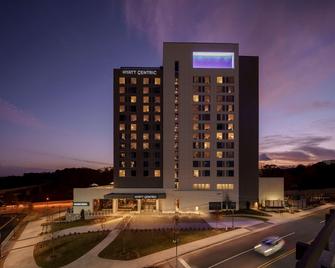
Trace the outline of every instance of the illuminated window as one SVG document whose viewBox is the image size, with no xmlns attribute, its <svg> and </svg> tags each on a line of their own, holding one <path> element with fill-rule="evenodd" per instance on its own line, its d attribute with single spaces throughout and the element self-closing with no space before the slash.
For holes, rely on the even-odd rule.
<svg viewBox="0 0 335 268">
<path fill-rule="evenodd" d="M 125 112 L 125 105 L 120 105 L 119 110 L 119 112 Z"/>
<path fill-rule="evenodd" d="M 149 103 L 149 97 L 148 96 L 144 96 L 143 99 L 143 103 Z"/>
<path fill-rule="evenodd" d="M 161 133 L 155 133 L 155 140 L 160 140 L 160 136 L 161 138 L 160 134 Z"/>
<path fill-rule="evenodd" d="M 125 164 L 126 166 L 125 161 L 120 161 L 120 167 L 121 167 L 125 168 Z"/>
<path fill-rule="evenodd" d="M 120 152 L 120 158 L 125 158 L 126 155 L 125 152 Z"/>
<path fill-rule="evenodd" d="M 196 190 L 209 190 L 210 188 L 210 184 L 193 184 L 193 189 Z"/>
<path fill-rule="evenodd" d="M 125 130 L 125 124 L 120 124 L 119 127 L 120 132 L 121 131 Z"/>
<path fill-rule="evenodd" d="M 193 176 L 195 177 L 199 177 L 200 175 L 200 171 L 198 170 L 193 170 Z"/>
<path fill-rule="evenodd" d="M 161 83 L 161 79 L 158 77 L 157 76 L 154 80 L 154 84 L 156 85 L 160 85 Z"/>
<path fill-rule="evenodd" d="M 149 94 L 149 87 L 143 87 L 143 94 Z"/>
<path fill-rule="evenodd" d="M 149 140 L 149 133 L 143 133 L 143 140 L 145 141 Z"/>
<path fill-rule="evenodd" d="M 131 96 L 131 103 L 136 103 L 136 96 Z"/>
<path fill-rule="evenodd" d="M 143 112 L 149 112 L 149 105 L 143 105 Z"/>
<path fill-rule="evenodd" d="M 161 107 L 159 106 L 155 106 L 155 112 L 161 112 Z"/>
<path fill-rule="evenodd" d="M 193 124 L 193 130 L 198 130 L 199 128 L 199 124 L 195 123 L 197 124 Z"/>
<path fill-rule="evenodd" d="M 228 140 L 234 140 L 234 133 L 228 133 Z"/>
<path fill-rule="evenodd" d="M 234 106 L 230 104 L 229 106 L 228 104 L 228 112 L 233 112 L 234 110 Z"/>
<path fill-rule="evenodd" d="M 216 187 L 217 190 L 233 190 L 234 188 L 234 184 L 217 184 Z"/>
<path fill-rule="evenodd" d="M 131 84 L 136 84 L 137 82 L 137 81 L 136 77 L 132 77 L 131 80 Z"/>
<path fill-rule="evenodd" d="M 155 122 L 160 122 L 160 115 L 155 115 L 154 118 L 155 118 Z"/>
<path fill-rule="evenodd" d="M 137 136 L 136 133 L 131 133 L 131 140 L 137 141 L 135 140 L 137 140 Z"/>
<path fill-rule="evenodd" d="M 160 177 L 160 170 L 154 170 L 154 177 Z"/>
<path fill-rule="evenodd" d="M 136 121 L 137 120 L 137 116 L 135 114 L 131 114 L 131 116 L 130 117 L 132 122 Z"/>
<path fill-rule="evenodd" d="M 216 157 L 222 159 L 224 157 L 224 153 L 221 151 L 217 151 L 216 153 Z"/>
<path fill-rule="evenodd" d="M 204 130 L 210 130 L 210 124 L 206 123 L 204 125 Z"/>
<path fill-rule="evenodd" d="M 149 143 L 148 142 L 144 142 L 143 145 L 143 149 L 149 149 Z"/>
<path fill-rule="evenodd" d="M 137 143 L 135 142 L 131 142 L 131 149 L 132 149 L 136 150 L 137 148 Z"/>
<path fill-rule="evenodd" d="M 124 142 L 126 137 L 125 133 L 121 133 L 121 140 L 124 140 Z"/>
<path fill-rule="evenodd" d="M 223 140 L 223 133 L 217 132 L 216 135 L 216 139 L 219 140 Z"/>
<path fill-rule="evenodd" d="M 205 76 L 205 84 L 209 84 L 210 82 L 210 76 Z"/>
<path fill-rule="evenodd" d="M 136 131 L 137 125 L 135 124 L 131 124 L 131 131 Z"/>
<path fill-rule="evenodd" d="M 149 120 L 149 115 L 143 115 L 143 120 L 144 122 L 148 122 Z"/>
<path fill-rule="evenodd" d="M 210 96 L 206 95 L 205 98 L 204 102 L 205 100 L 205 103 L 210 103 Z"/>
<path fill-rule="evenodd" d="M 145 85 L 149 84 L 149 78 L 143 78 L 143 84 Z"/>
<path fill-rule="evenodd" d="M 121 87 L 120 85 L 119 90 L 120 95 L 121 94 L 125 93 L 125 87 L 123 86 Z"/>
<path fill-rule="evenodd" d="M 119 170 L 119 177 L 125 177 L 125 170 L 121 169 L 123 170 Z"/>
<path fill-rule="evenodd" d="M 120 103 L 124 103 L 125 101 L 125 96 L 120 96 Z"/>
<path fill-rule="evenodd" d="M 216 79 L 216 83 L 219 84 L 223 84 L 223 77 L 221 76 L 217 76 Z"/>
<path fill-rule="evenodd" d="M 193 95 L 193 102 L 199 102 L 199 95 Z"/>
<path fill-rule="evenodd" d="M 135 168 L 136 166 L 136 161 L 131 161 L 130 164 L 131 168 Z"/>
<path fill-rule="evenodd" d="M 210 142 L 204 142 L 204 147 L 205 149 L 209 149 L 210 147 Z"/>
<path fill-rule="evenodd" d="M 231 122 L 229 125 L 228 123 L 228 130 L 234 130 L 234 126 Z"/>
<path fill-rule="evenodd" d="M 160 96 L 155 96 L 155 103 L 160 103 Z"/>
<path fill-rule="evenodd" d="M 119 77 L 119 84 L 125 84 L 125 77 Z"/>
<path fill-rule="evenodd" d="M 233 121 L 234 119 L 234 114 L 228 114 L 228 121 Z"/>
</svg>

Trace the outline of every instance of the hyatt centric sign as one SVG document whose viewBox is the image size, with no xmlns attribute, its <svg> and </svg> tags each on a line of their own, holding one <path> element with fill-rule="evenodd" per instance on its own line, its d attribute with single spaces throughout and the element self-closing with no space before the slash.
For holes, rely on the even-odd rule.
<svg viewBox="0 0 335 268">
<path fill-rule="evenodd" d="M 122 74 L 127 75 L 157 75 L 157 70 L 122 70 Z"/>
</svg>

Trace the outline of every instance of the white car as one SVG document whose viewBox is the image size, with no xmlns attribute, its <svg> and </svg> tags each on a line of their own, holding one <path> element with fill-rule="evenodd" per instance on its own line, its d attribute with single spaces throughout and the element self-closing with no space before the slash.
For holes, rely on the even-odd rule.
<svg viewBox="0 0 335 268">
<path fill-rule="evenodd" d="M 272 236 L 264 239 L 257 245 L 254 248 L 255 251 L 264 255 L 264 256 L 268 256 L 275 253 L 276 252 L 283 248 L 285 242 L 283 239 L 278 236 Z"/>
</svg>

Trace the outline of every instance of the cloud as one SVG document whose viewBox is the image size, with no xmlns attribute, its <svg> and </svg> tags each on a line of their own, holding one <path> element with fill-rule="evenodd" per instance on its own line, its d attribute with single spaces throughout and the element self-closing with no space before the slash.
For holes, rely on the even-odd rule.
<svg viewBox="0 0 335 268">
<path fill-rule="evenodd" d="M 0 99 L 0 121 L 3 121 L 11 123 L 17 125 L 26 127 L 37 128 L 44 128 L 45 126 L 41 121 L 34 116 L 28 112 L 21 109 L 5 100 L 1 98 Z"/>
<path fill-rule="evenodd" d="M 264 140 L 261 144 L 260 149 L 261 147 L 260 160 L 261 162 L 272 163 L 279 165 L 307 164 L 313 163 L 325 160 L 335 159 L 335 149 L 325 148 L 320 144 L 331 141 L 333 139 L 329 136 L 308 136 L 308 135 L 296 137 L 280 135 L 273 135 L 271 136 L 264 137 Z"/>
<path fill-rule="evenodd" d="M 330 109 L 335 109 L 335 101 L 328 101 L 322 100 L 324 101 L 318 100 L 320 101 L 315 101 L 308 103 L 295 103 L 295 104 L 288 107 L 287 112 L 291 114 L 293 113 L 297 114 L 295 113 L 315 112 L 314 111 Z"/>
</svg>

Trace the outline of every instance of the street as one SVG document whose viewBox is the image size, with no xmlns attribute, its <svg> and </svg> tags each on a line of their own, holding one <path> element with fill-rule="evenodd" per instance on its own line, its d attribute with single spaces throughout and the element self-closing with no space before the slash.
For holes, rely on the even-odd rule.
<svg viewBox="0 0 335 268">
<path fill-rule="evenodd" d="M 295 267 L 295 246 L 297 241 L 311 242 L 323 226 L 325 214 L 329 210 L 322 210 L 301 219 L 294 221 L 278 225 L 271 228 L 260 231 L 217 245 L 201 250 L 196 251 L 179 257 L 178 267 L 204 267 L 208 268 L 221 267 L 230 268 L 228 267 L 241 268 L 282 267 Z M 258 244 L 264 237 L 275 235 L 282 236 L 286 243 L 283 249 L 273 255 L 265 257 L 253 251 L 253 247 Z M 175 260 L 172 260 L 159 267 L 175 267 Z"/>
</svg>

